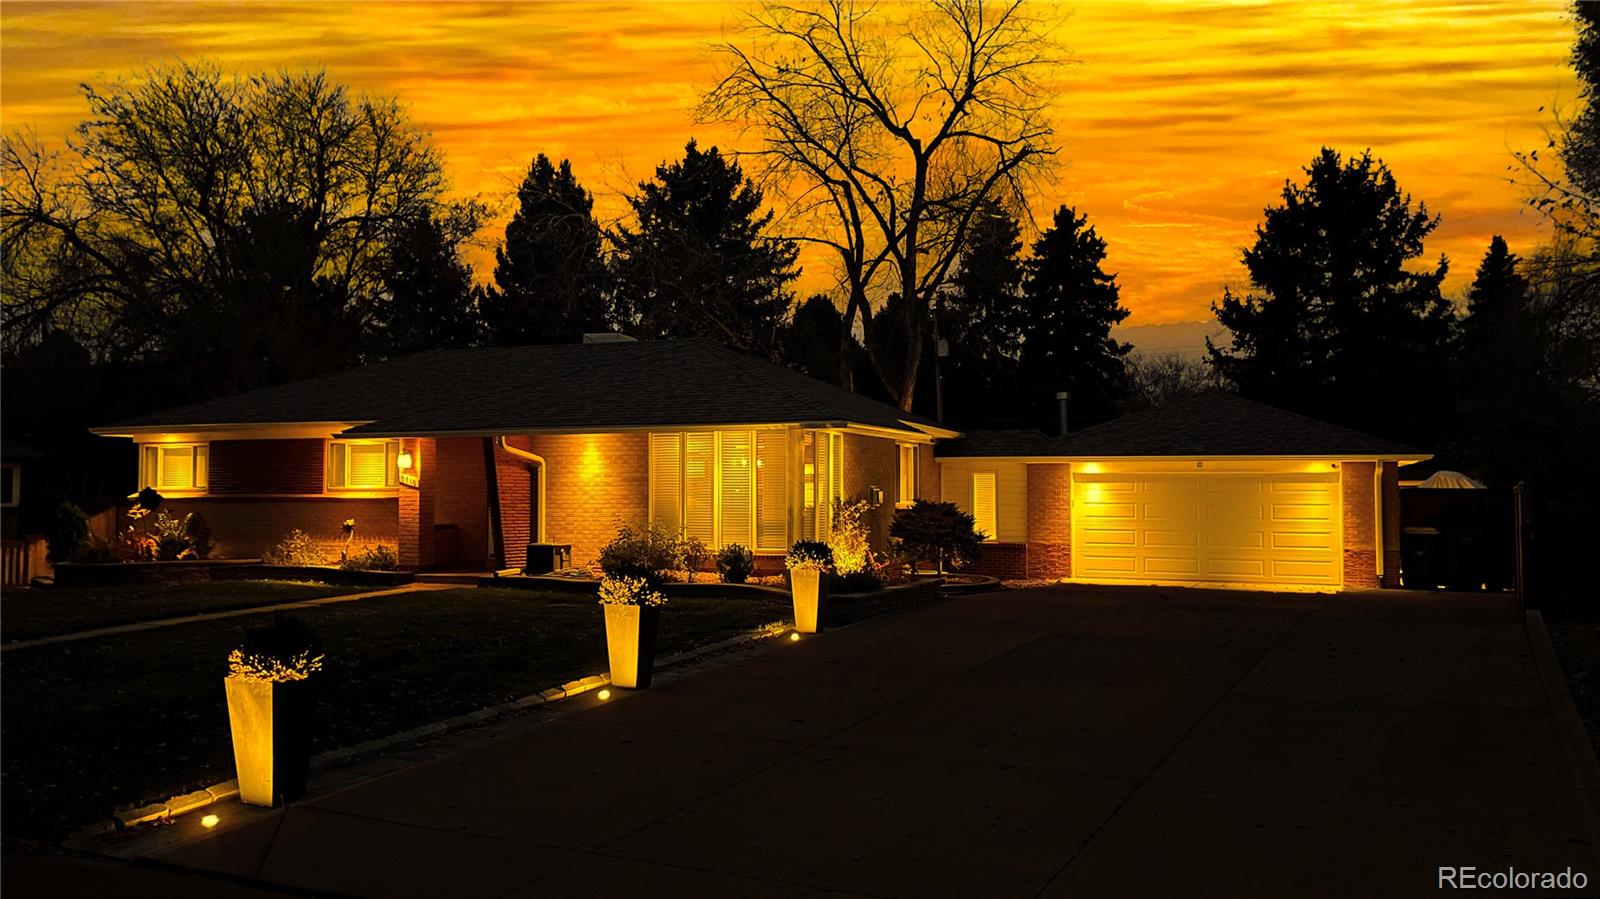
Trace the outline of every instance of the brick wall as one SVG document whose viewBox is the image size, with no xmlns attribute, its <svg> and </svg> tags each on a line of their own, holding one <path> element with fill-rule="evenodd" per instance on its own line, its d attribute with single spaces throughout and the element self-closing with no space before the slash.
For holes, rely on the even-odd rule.
<svg viewBox="0 0 1600 899">
<path fill-rule="evenodd" d="M 1071 493 L 1070 466 L 1066 463 L 1027 464 L 1028 506 L 1027 576 L 1034 578 L 1057 578 L 1071 576 Z"/>
<path fill-rule="evenodd" d="M 1401 505 L 1399 490 L 1399 464 L 1393 461 L 1387 461 L 1383 463 L 1382 480 L 1382 502 L 1383 520 L 1382 524 L 1383 572 L 1382 587 L 1399 589 L 1401 565 L 1400 540 L 1400 527 Z"/>
<path fill-rule="evenodd" d="M 648 512 L 648 439 L 645 433 L 619 434 L 531 435 L 510 438 L 511 445 L 542 456 L 548 467 L 545 478 L 545 539 L 549 542 L 571 544 L 575 566 L 589 565 L 622 524 L 645 524 Z M 498 465 L 508 566 L 519 566 L 524 563 L 529 515 L 526 505 L 529 492 L 525 473 L 519 484 L 507 484 L 507 465 Z M 523 508 L 516 508 L 519 496 Z"/>
<path fill-rule="evenodd" d="M 382 544 L 395 547 L 398 541 L 398 520 L 397 501 L 395 497 L 355 498 L 315 496 L 283 498 L 222 497 L 169 498 L 162 507 L 177 515 L 200 511 L 213 530 L 213 558 L 257 558 L 287 537 L 291 530 L 301 529 L 323 545 L 330 560 L 335 560 L 343 547 L 342 522 L 352 517 L 357 522 L 352 548 L 358 550 L 364 546 Z"/>
<path fill-rule="evenodd" d="M 892 439 L 873 437 L 856 434 L 845 434 L 843 442 L 843 500 L 848 501 L 866 499 L 869 487 L 877 487 L 882 491 L 883 501 L 877 508 L 869 511 L 867 518 L 871 531 L 870 545 L 874 551 L 882 552 L 886 548 L 888 527 L 895 510 L 894 498 L 898 488 L 898 443 Z"/>
<path fill-rule="evenodd" d="M 435 509 L 436 539 L 436 563 L 443 564 L 480 565 L 485 562 L 488 542 L 488 487 L 485 475 L 485 456 L 482 438 L 437 438 L 432 468 L 435 473 L 437 497 Z"/>
<path fill-rule="evenodd" d="M 416 460 L 414 473 L 419 483 L 414 487 L 402 484 L 398 489 L 399 539 L 398 553 L 400 567 L 413 570 L 431 567 L 437 563 L 435 525 L 436 521 L 439 468 L 436 453 L 436 440 L 429 438 L 408 438 L 402 441 L 402 449 L 412 452 Z"/>
<path fill-rule="evenodd" d="M 961 569 L 965 573 L 989 576 L 1005 579 L 1020 579 L 1028 576 L 1028 546 L 1024 543 L 1012 543 L 993 542 L 983 544 L 979 557 L 971 563 Z"/>
<path fill-rule="evenodd" d="M 325 442 L 317 438 L 303 439 L 257 440 L 220 440 L 209 443 L 209 493 L 215 495 L 255 495 L 322 494 L 325 477 Z"/>
<path fill-rule="evenodd" d="M 1368 588 L 1378 586 L 1374 513 L 1374 490 L 1375 462 L 1344 462 L 1340 464 L 1342 501 L 1344 585 L 1348 588 Z"/>
</svg>

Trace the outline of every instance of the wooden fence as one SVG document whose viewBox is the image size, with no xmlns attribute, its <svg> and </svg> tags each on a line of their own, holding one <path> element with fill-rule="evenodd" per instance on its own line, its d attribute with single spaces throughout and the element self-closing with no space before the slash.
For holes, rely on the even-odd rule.
<svg viewBox="0 0 1600 899">
<path fill-rule="evenodd" d="M 46 544 L 43 538 L 35 537 L 25 539 L 0 541 L 0 587 L 24 587 L 29 585 L 34 577 L 50 575 L 49 565 L 45 560 Z"/>
</svg>

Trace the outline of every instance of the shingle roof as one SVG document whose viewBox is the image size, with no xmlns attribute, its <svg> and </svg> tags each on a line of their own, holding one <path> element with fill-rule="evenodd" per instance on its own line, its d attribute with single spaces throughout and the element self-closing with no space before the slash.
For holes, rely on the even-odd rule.
<svg viewBox="0 0 1600 899">
<path fill-rule="evenodd" d="M 1013 430 L 978 430 L 965 432 L 960 439 L 941 442 L 937 445 L 936 455 L 942 458 L 973 457 L 1016 457 L 1061 455 L 1064 451 L 1062 438 L 1047 435 L 1040 431 L 1031 429 Z"/>
<path fill-rule="evenodd" d="M 762 360 L 730 351 L 707 340 L 674 340 L 431 351 L 316 378 L 241 393 L 121 421 L 97 430 L 214 425 L 314 422 L 371 422 L 351 428 L 348 433 L 381 436 L 446 433 L 516 433 L 523 430 L 800 422 L 846 422 L 903 430 L 932 422 Z"/>
<path fill-rule="evenodd" d="M 1210 393 L 1178 400 L 1127 415 L 1058 439 L 1034 432 L 982 432 L 970 432 L 952 446 L 957 452 L 942 447 L 939 455 L 1047 456 L 1085 458 L 1182 456 L 1186 457 L 1270 456 L 1425 458 L 1429 455 L 1399 442 L 1351 430 L 1228 394 Z M 1034 434 L 1036 438 L 1005 437 L 1005 435 Z M 993 452 L 980 452 L 962 447 L 991 448 Z M 1037 447 L 1034 451 L 1017 452 L 1030 445 Z"/>
</svg>

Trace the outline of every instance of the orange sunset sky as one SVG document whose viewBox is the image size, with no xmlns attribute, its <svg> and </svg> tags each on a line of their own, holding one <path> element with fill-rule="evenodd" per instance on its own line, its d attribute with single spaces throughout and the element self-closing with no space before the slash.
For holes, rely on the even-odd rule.
<svg viewBox="0 0 1600 899">
<path fill-rule="evenodd" d="M 1347 153 L 1370 147 L 1393 168 L 1403 187 L 1444 217 L 1427 251 L 1451 257 L 1450 293 L 1459 297 L 1493 233 L 1505 234 L 1515 251 L 1528 252 L 1543 234 L 1508 180 L 1511 149 L 1538 147 L 1549 105 L 1572 102 L 1575 88 L 1566 60 L 1573 31 L 1563 3 L 1538 0 L 1507 2 L 1234 3 L 1086 2 L 1069 4 L 1058 36 L 1076 62 L 1061 72 L 1053 116 L 1066 161 L 1034 207 L 1041 220 L 1059 202 L 1078 205 L 1107 240 L 1133 327 L 1204 320 L 1222 284 L 1243 279 L 1238 257 L 1265 207 L 1324 143 Z M 606 221 L 622 214 L 620 192 L 681 151 L 687 138 L 736 147 L 728 128 L 694 123 L 691 110 L 716 70 L 707 46 L 737 24 L 741 3 L 32 3 L 5 2 L 0 8 L 0 113 L 5 129 L 32 128 L 48 140 L 62 139 L 85 112 L 78 83 L 102 81 L 172 57 L 204 57 L 238 71 L 319 65 L 356 88 L 399 95 L 445 153 L 454 190 L 502 205 L 534 152 L 569 157 Z M 834 281 L 824 258 L 809 258 L 801 290 L 827 289 Z M 473 261 L 486 277 L 483 250 Z"/>
</svg>

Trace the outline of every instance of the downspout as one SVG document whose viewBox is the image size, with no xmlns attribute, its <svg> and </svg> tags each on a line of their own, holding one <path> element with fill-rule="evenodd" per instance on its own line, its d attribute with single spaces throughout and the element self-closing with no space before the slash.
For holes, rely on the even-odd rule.
<svg viewBox="0 0 1600 899">
<path fill-rule="evenodd" d="M 531 522 L 533 531 L 530 542 L 537 543 L 544 542 L 546 509 L 548 502 L 548 496 L 546 488 L 546 462 L 542 456 L 511 446 L 506 436 L 497 437 L 498 446 L 508 454 L 537 467 L 538 501 L 536 520 Z"/>
</svg>

